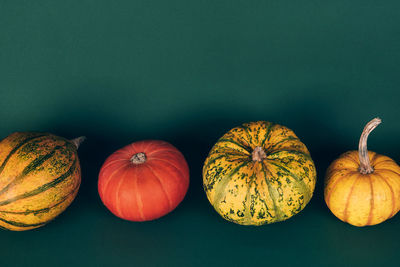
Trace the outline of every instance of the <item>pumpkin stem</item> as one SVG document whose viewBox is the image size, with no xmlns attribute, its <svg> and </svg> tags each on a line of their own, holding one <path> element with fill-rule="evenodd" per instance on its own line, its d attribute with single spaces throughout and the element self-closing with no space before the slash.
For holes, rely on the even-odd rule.
<svg viewBox="0 0 400 267">
<path fill-rule="evenodd" d="M 139 152 L 141 153 L 138 153 L 132 156 L 132 158 L 130 159 L 133 164 L 141 164 L 145 162 L 146 162 L 147 158 L 145 153 L 143 152 Z"/>
<path fill-rule="evenodd" d="M 71 142 L 76 146 L 77 150 L 79 147 L 82 143 L 82 142 L 86 140 L 86 137 L 84 136 L 83 136 L 76 138 L 71 140 Z"/>
<path fill-rule="evenodd" d="M 253 161 L 257 161 L 261 162 L 263 160 L 267 157 L 265 152 L 262 147 L 257 146 L 257 148 L 256 146 L 252 153 L 252 159 Z"/>
<path fill-rule="evenodd" d="M 364 174 L 368 174 L 373 172 L 374 170 L 372 166 L 371 165 L 368 153 L 367 146 L 367 140 L 370 133 L 381 123 L 381 119 L 379 118 L 374 118 L 374 119 L 367 123 L 362 132 L 359 142 L 359 153 L 360 167 L 359 169 L 360 173 Z"/>
</svg>

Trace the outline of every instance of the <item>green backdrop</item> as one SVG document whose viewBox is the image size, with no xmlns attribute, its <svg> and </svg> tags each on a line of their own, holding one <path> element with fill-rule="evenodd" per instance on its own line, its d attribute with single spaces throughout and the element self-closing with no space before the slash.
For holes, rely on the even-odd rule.
<svg viewBox="0 0 400 267">
<path fill-rule="evenodd" d="M 330 213 L 323 200 L 323 179 L 328 164 L 343 152 L 357 148 L 358 139 L 365 122 L 379 115 L 384 121 L 371 136 L 368 148 L 400 161 L 399 139 L 400 55 L 400 1 L 344 0 L 311 1 L 279 0 L 250 1 L 228 0 L 206 0 L 62 1 L 34 1 L 0 0 L 0 134 L 2 138 L 15 131 L 47 131 L 69 138 L 84 135 L 88 138 L 79 151 L 83 172 L 81 189 L 74 203 L 53 222 L 39 229 L 25 232 L 0 231 L 0 246 L 1 266 L 307 266 L 398 266 L 400 214 L 378 226 L 357 228 L 341 222 Z M 291 127 L 308 147 L 317 166 L 318 180 L 315 195 L 304 211 L 285 222 L 257 227 L 240 226 L 223 220 L 210 206 L 202 189 L 201 167 L 209 150 L 219 137 L 234 126 L 254 120 L 268 120 Z M 112 215 L 102 204 L 97 193 L 97 175 L 101 165 L 109 154 L 128 143 L 143 139 L 162 139 L 170 142 L 182 151 L 190 165 L 191 183 L 185 199 L 175 211 L 159 220 L 143 223 L 126 222 Z"/>
</svg>

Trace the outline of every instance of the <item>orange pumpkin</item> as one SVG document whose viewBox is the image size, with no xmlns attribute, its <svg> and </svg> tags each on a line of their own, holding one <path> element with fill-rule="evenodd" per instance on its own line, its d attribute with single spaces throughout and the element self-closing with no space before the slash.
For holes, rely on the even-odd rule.
<svg viewBox="0 0 400 267">
<path fill-rule="evenodd" d="M 115 215 L 123 219 L 133 221 L 147 221 L 159 218 L 174 210 L 183 199 L 188 189 L 189 183 L 189 169 L 186 160 L 180 151 L 172 145 L 166 142 L 157 140 L 145 140 L 130 144 L 118 150 L 107 158 L 100 171 L 98 183 L 98 189 L 100 197 L 105 206 Z"/>
<path fill-rule="evenodd" d="M 367 138 L 371 131 L 382 122 L 379 118 L 375 118 L 366 125 L 362 133 L 360 138 L 358 151 L 350 151 L 343 154 L 330 165 L 326 175 L 324 196 L 327 205 L 334 215 L 343 221 L 356 226 L 362 226 L 379 224 L 395 215 L 400 209 L 400 168 L 391 158 L 367 150 Z"/>
</svg>

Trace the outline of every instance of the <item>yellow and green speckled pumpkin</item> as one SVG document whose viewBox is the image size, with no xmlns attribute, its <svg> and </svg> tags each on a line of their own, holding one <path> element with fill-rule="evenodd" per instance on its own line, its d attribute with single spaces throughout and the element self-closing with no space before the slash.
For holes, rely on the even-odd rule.
<svg viewBox="0 0 400 267">
<path fill-rule="evenodd" d="M 219 139 L 210 152 L 203 167 L 203 186 L 209 200 L 217 212 L 228 221 L 244 225 L 260 225 L 282 221 L 288 219 L 302 210 L 311 199 L 316 184 L 316 170 L 307 148 L 291 130 L 283 126 L 263 121 L 247 123 L 232 129 Z"/>
<path fill-rule="evenodd" d="M 82 137 L 70 141 L 56 135 L 28 132 L 18 132 L 10 135 L 0 142 L 0 228 L 17 231 L 33 229 L 44 225 L 53 219 L 67 208 L 74 199 L 79 189 L 81 178 L 80 166 L 77 154 L 77 148 L 83 139 Z"/>
</svg>

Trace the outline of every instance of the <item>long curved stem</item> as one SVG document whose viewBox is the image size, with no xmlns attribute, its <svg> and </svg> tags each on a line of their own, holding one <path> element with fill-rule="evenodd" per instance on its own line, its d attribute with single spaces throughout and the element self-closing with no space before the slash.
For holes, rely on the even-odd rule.
<svg viewBox="0 0 400 267">
<path fill-rule="evenodd" d="M 360 173 L 364 174 L 368 174 L 373 172 L 374 170 L 370 162 L 367 147 L 367 140 L 370 133 L 382 122 L 380 118 L 374 118 L 374 119 L 367 123 L 365 127 L 364 128 L 359 141 L 359 153 L 360 167 L 359 169 Z"/>
</svg>

